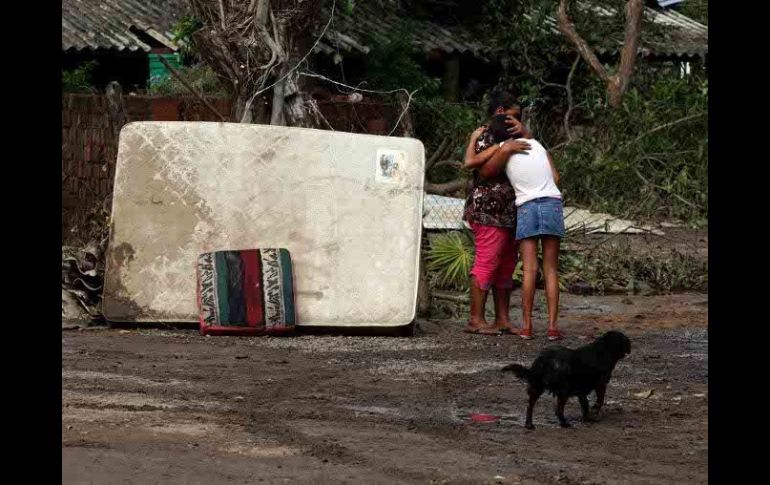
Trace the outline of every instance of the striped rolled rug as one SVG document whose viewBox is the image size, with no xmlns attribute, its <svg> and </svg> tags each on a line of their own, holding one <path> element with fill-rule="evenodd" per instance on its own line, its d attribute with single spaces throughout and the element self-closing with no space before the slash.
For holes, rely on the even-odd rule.
<svg viewBox="0 0 770 485">
<path fill-rule="evenodd" d="M 201 335 L 244 335 L 285 334 L 294 330 L 296 322 L 296 310 L 294 298 L 294 283 L 292 262 L 288 250 L 281 248 L 219 251 L 204 253 L 199 256 L 197 267 L 197 294 Z"/>
</svg>

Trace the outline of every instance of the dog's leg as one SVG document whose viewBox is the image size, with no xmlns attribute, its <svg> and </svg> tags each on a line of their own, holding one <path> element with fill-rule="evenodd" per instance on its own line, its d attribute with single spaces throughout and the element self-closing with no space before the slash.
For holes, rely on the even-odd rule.
<svg viewBox="0 0 770 485">
<path fill-rule="evenodd" d="M 601 410 L 604 403 L 606 388 L 606 384 L 600 384 L 596 389 L 596 401 L 592 408 L 594 413 L 598 415 Z"/>
<path fill-rule="evenodd" d="M 589 405 L 588 400 L 586 395 L 579 395 L 578 398 L 581 406 L 582 414 L 582 420 L 585 422 L 591 422 L 595 420 L 590 416 L 589 409 Z"/>
<path fill-rule="evenodd" d="M 568 397 L 567 395 L 557 395 L 556 408 L 556 415 L 558 420 L 561 427 L 566 428 L 570 427 L 570 424 L 566 420 L 564 416 L 564 408 L 567 401 Z"/>
<path fill-rule="evenodd" d="M 536 403 L 543 391 L 542 389 L 536 388 L 529 386 L 528 389 L 529 401 L 528 406 L 526 412 L 526 416 L 525 427 L 528 429 L 534 429 L 534 426 L 532 420 L 533 409 Z"/>
</svg>

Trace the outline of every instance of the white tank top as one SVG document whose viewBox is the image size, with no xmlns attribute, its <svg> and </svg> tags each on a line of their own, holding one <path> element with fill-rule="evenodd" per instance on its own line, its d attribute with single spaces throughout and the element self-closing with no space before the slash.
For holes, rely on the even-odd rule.
<svg viewBox="0 0 770 485">
<path fill-rule="evenodd" d="M 517 207 L 531 200 L 544 197 L 561 198 L 561 194 L 554 180 L 546 149 L 537 141 L 533 139 L 526 139 L 525 141 L 530 144 L 531 148 L 527 153 L 517 153 L 511 156 L 506 166 L 506 174 L 515 191 L 516 198 L 515 203 Z"/>
</svg>

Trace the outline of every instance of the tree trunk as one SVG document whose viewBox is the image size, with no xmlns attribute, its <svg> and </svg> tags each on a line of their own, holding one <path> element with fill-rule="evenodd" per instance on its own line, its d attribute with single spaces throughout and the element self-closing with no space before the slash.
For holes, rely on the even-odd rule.
<svg viewBox="0 0 770 485">
<path fill-rule="evenodd" d="M 291 76 L 283 77 L 308 57 L 309 52 L 301 42 L 310 39 L 313 25 L 319 20 L 318 14 L 321 4 L 320 0 L 253 0 L 237 2 L 218 0 L 188 0 L 193 14 L 204 26 L 193 34 L 195 45 L 202 58 L 215 72 L 228 90 L 233 102 L 233 108 L 230 114 L 232 121 L 247 123 L 268 123 L 283 125 L 292 120 L 287 115 L 287 98 L 294 99 L 289 91 L 292 83 Z M 302 105 L 300 96 L 300 103 L 292 107 L 296 112 Z M 273 101 L 272 106 L 266 102 L 270 97 Z"/>
<path fill-rule="evenodd" d="M 620 52 L 620 62 L 616 73 L 610 75 L 586 41 L 579 35 L 567 12 L 570 0 L 560 0 L 557 13 L 559 29 L 575 47 L 580 55 L 606 85 L 609 105 L 615 108 L 621 106 L 623 97 L 629 86 L 638 54 L 644 7 L 644 0 L 628 0 L 626 7 L 626 18 L 624 44 Z"/>
<path fill-rule="evenodd" d="M 444 69 L 444 75 L 442 79 L 442 91 L 443 97 L 446 101 L 453 102 L 458 101 L 459 97 L 460 69 L 460 58 L 456 55 L 451 55 L 446 59 Z"/>
<path fill-rule="evenodd" d="M 284 111 L 285 107 L 285 97 L 286 79 L 284 78 L 276 83 L 276 84 L 273 88 L 273 95 L 270 122 L 271 125 L 277 125 L 282 126 L 286 124 L 285 121 Z M 280 71 L 280 77 L 285 77 L 285 68 Z"/>
<path fill-rule="evenodd" d="M 127 123 L 127 115 L 125 106 L 123 102 L 122 91 L 121 85 L 115 81 L 111 81 L 106 88 L 106 98 L 109 123 L 112 129 L 113 135 L 117 138 L 121 129 Z"/>
</svg>

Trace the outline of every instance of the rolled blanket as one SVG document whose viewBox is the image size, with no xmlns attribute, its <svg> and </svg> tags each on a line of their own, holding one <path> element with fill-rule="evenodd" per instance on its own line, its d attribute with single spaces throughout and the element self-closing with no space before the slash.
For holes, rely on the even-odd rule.
<svg viewBox="0 0 770 485">
<path fill-rule="evenodd" d="M 198 295 L 197 294 L 201 335 L 246 335 L 281 334 L 293 331 L 296 323 L 296 310 L 294 296 L 294 283 L 292 262 L 288 250 L 281 248 L 220 251 L 204 253 L 199 256 L 197 267 Z"/>
</svg>

